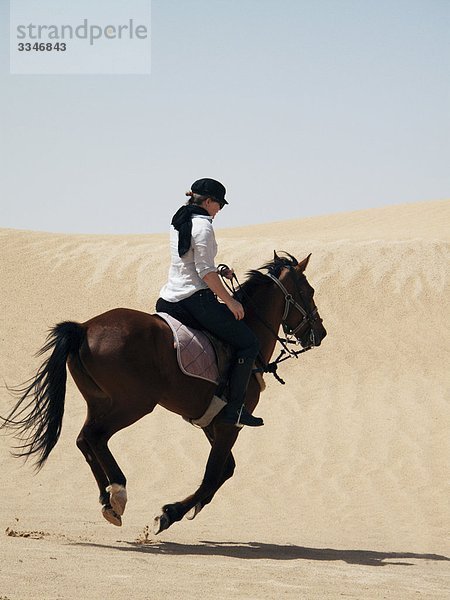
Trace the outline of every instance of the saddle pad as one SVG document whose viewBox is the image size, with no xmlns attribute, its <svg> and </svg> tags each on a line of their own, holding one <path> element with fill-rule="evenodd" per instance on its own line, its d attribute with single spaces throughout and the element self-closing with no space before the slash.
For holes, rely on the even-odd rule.
<svg viewBox="0 0 450 600">
<path fill-rule="evenodd" d="M 217 364 L 215 351 L 210 341 L 206 335 L 199 330 L 187 327 L 167 313 L 161 312 L 155 313 L 166 322 L 170 327 L 174 336 L 174 344 L 177 351 L 177 358 L 181 370 L 184 374 L 202 379 L 212 383 L 217 384 L 219 379 L 219 374 Z"/>
</svg>

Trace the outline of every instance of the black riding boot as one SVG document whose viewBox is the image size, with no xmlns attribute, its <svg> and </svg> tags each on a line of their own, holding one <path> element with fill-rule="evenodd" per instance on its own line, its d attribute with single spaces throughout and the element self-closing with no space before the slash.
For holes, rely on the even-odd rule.
<svg viewBox="0 0 450 600">
<path fill-rule="evenodd" d="M 255 427 L 262 426 L 264 423 L 262 418 L 256 417 L 249 413 L 245 407 L 244 402 L 248 384 L 252 371 L 253 365 L 253 361 L 249 359 L 239 358 L 232 369 L 229 385 L 229 400 L 222 413 L 222 422 L 228 423 L 240 427 L 244 425 Z"/>
</svg>

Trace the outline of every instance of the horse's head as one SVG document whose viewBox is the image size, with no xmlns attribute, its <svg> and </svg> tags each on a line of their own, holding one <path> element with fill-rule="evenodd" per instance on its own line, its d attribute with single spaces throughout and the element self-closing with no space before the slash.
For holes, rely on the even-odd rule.
<svg viewBox="0 0 450 600">
<path fill-rule="evenodd" d="M 272 264 L 277 267 L 278 277 L 269 271 L 269 277 L 278 285 L 285 296 L 285 306 L 282 321 L 283 331 L 288 335 L 294 335 L 304 348 L 319 346 L 327 333 L 314 301 L 314 290 L 307 280 L 304 273 L 310 258 L 311 254 L 299 263 L 293 256 L 289 255 L 290 260 L 278 256 L 274 251 L 274 260 Z"/>
</svg>

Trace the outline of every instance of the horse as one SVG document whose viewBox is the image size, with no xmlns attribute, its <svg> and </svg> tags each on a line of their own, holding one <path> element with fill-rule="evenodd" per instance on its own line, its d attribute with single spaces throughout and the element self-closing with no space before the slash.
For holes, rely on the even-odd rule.
<svg viewBox="0 0 450 600">
<path fill-rule="evenodd" d="M 178 365 L 172 332 L 167 323 L 156 315 L 124 308 L 116 308 L 82 323 L 67 321 L 58 324 L 52 328 L 46 342 L 37 355 L 52 351 L 33 377 L 15 391 L 21 396 L 7 418 L 3 418 L 2 427 L 9 429 L 22 442 L 16 446 L 14 455 L 35 459 L 37 471 L 42 468 L 60 436 L 64 409 L 67 375 L 66 364 L 76 385 L 87 403 L 87 416 L 76 442 L 91 470 L 99 488 L 102 514 L 107 521 L 117 526 L 121 525 L 127 499 L 126 478 L 108 447 L 110 437 L 150 413 L 158 405 L 187 419 L 199 419 L 205 412 L 216 390 L 213 383 L 183 374 Z M 303 275 L 311 255 L 299 262 L 292 255 L 280 256 L 274 251 L 274 259 L 258 269 L 249 271 L 247 278 L 234 293 L 245 309 L 245 321 L 259 339 L 261 364 L 268 364 L 276 346 L 280 324 L 291 340 L 305 349 L 320 345 L 326 333 L 314 301 L 314 290 Z M 234 474 L 235 464 L 232 449 L 241 430 L 236 426 L 221 422 L 220 414 L 203 430 L 211 446 L 202 482 L 196 491 L 182 500 L 163 505 L 161 514 L 155 518 L 154 530 L 156 535 L 183 518 L 193 519 L 213 498 L 217 491 Z M 247 409 L 252 412 L 258 403 L 261 389 L 255 377 L 251 377 L 245 400 Z"/>
</svg>

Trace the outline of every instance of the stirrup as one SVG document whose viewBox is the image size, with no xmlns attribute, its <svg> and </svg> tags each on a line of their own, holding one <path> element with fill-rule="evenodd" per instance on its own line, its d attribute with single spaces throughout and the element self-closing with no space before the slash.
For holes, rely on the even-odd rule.
<svg viewBox="0 0 450 600">
<path fill-rule="evenodd" d="M 244 405 L 242 405 L 239 410 L 235 411 L 231 414 L 227 411 L 227 407 L 225 407 L 224 413 L 222 418 L 222 422 L 241 428 L 244 426 L 257 427 L 264 425 L 263 419 L 255 416 L 248 412 Z"/>
</svg>

